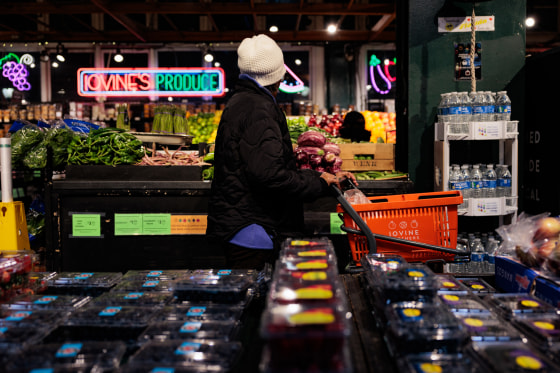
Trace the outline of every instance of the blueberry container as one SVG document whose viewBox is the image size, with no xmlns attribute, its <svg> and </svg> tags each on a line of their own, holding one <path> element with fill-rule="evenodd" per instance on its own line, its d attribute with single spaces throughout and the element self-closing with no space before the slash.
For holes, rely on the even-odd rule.
<svg viewBox="0 0 560 373">
<path fill-rule="evenodd" d="M 125 341 L 134 340 L 142 333 L 151 321 L 159 309 L 155 307 L 115 306 L 95 305 L 91 304 L 72 313 L 68 318 L 52 335 L 57 341 L 62 338 L 66 340 L 121 340 Z"/>
<path fill-rule="evenodd" d="M 192 302 L 185 302 L 181 304 L 171 304 L 164 307 L 155 317 L 154 321 L 184 321 L 203 320 L 228 321 L 241 320 L 244 314 L 244 307 L 233 305 Z"/>
<path fill-rule="evenodd" d="M 48 336 L 54 329 L 56 325 L 45 325 L 40 326 L 18 325 L 12 325 L 0 326 L 0 352 L 5 353 L 14 352 L 31 345 L 41 343 L 47 335 Z"/>
<path fill-rule="evenodd" d="M 364 270 L 365 278 L 369 287 L 375 287 L 380 286 L 382 280 L 380 279 L 386 274 L 395 271 L 400 268 L 408 266 L 408 262 L 401 256 L 396 254 L 368 253 L 361 258 L 360 262 Z"/>
<path fill-rule="evenodd" d="M 560 372 L 560 367 L 545 355 L 540 352 L 529 344 L 521 342 L 502 342 L 498 343 L 485 343 L 473 345 L 473 358 L 479 362 L 483 372 L 498 373 L 506 372 L 510 373 L 549 372 Z"/>
<path fill-rule="evenodd" d="M 128 280 L 132 279 L 139 280 L 147 280 L 152 279 L 161 280 L 165 280 L 169 281 L 188 276 L 192 272 L 186 269 L 182 270 L 178 269 L 176 270 L 128 270 L 123 276 L 123 280 Z"/>
<path fill-rule="evenodd" d="M 426 303 L 422 302 L 401 302 L 390 304 L 386 309 L 387 327 L 385 333 L 386 342 L 390 352 L 395 356 L 417 353 L 431 352 L 446 353 L 460 353 L 469 340 L 468 334 L 457 318 L 443 305 L 439 302 Z"/>
<path fill-rule="evenodd" d="M 27 294 L 16 297 L 8 303 L 2 305 L 2 307 L 14 310 L 62 310 L 73 311 L 87 304 L 94 298 L 82 295 L 63 295 L 31 294 Z"/>
<path fill-rule="evenodd" d="M 252 290 L 256 285 L 258 271 L 230 270 L 218 270 L 214 273 L 201 270 L 195 272 L 188 277 L 176 280 L 170 283 L 170 288 L 173 292 L 174 296 L 180 301 L 210 301 L 224 303 L 235 303 L 244 301 L 252 295 Z"/>
<path fill-rule="evenodd" d="M 116 292 L 170 292 L 171 280 L 163 280 L 155 278 L 153 279 L 136 279 L 132 278 L 130 279 L 124 279 L 117 284 L 112 290 Z"/>
<path fill-rule="evenodd" d="M 464 293 L 469 292 L 469 288 L 463 283 L 458 279 L 452 275 L 444 274 L 436 274 L 436 278 L 438 286 L 438 293 L 443 293 L 452 292 L 454 293 L 459 292 Z"/>
<path fill-rule="evenodd" d="M 479 278 L 459 278 L 458 280 L 474 293 L 483 296 L 488 294 L 497 293 L 496 289 L 483 279 Z"/>
<path fill-rule="evenodd" d="M 23 326 L 40 327 L 48 325 L 57 325 L 63 322 L 69 316 L 69 311 L 65 310 L 45 309 L 0 309 L 0 326 Z"/>
<path fill-rule="evenodd" d="M 238 335 L 240 324 L 237 320 L 220 321 L 210 320 L 189 320 L 185 321 L 175 321 L 155 322 L 151 323 L 139 337 L 138 340 L 141 344 L 150 341 L 163 341 L 175 339 L 189 339 L 228 340 L 234 340 Z"/>
<path fill-rule="evenodd" d="M 489 313 L 491 312 L 489 308 L 479 297 L 474 294 L 470 292 L 458 293 L 445 293 L 439 293 L 438 295 L 441 301 L 454 313 Z"/>
<path fill-rule="evenodd" d="M 55 275 L 55 276 L 47 281 L 47 288 L 46 292 L 50 294 L 67 294 L 82 295 L 97 296 L 112 289 L 122 278 L 122 273 L 118 272 L 62 272 Z"/>
<path fill-rule="evenodd" d="M 425 353 L 419 354 L 406 355 L 397 360 L 398 369 L 400 373 L 473 373 L 477 372 L 478 366 L 473 360 L 464 354 L 460 353 L 452 354 L 444 354 Z"/>
<path fill-rule="evenodd" d="M 560 315 L 537 315 L 535 316 L 517 316 L 512 319 L 512 324 L 526 336 L 532 344 L 533 344 L 542 351 L 548 351 L 552 346 L 560 344 Z"/>
<path fill-rule="evenodd" d="M 165 364 L 153 362 L 145 363 L 146 362 L 137 363 L 129 362 L 120 367 L 119 373 L 215 373 L 226 372 L 228 371 L 227 367 L 222 367 L 218 365 L 213 365 L 193 364 L 184 366 L 175 364 L 165 363 Z"/>
<path fill-rule="evenodd" d="M 536 297 L 530 294 L 522 293 L 497 293 L 487 295 L 482 299 L 489 305 L 490 309 L 504 318 L 509 320 L 516 316 L 523 315 L 538 315 L 542 314 L 557 315 L 559 311 L 555 307 Z"/>
<path fill-rule="evenodd" d="M 523 336 L 509 323 L 498 317 L 492 313 L 479 313 L 475 314 L 471 313 L 459 313 L 455 315 L 460 321 L 470 336 L 471 340 L 475 343 L 484 342 L 498 342 L 519 341 L 523 339 Z"/>
<path fill-rule="evenodd" d="M 76 371 L 82 370 L 94 372 L 108 372 L 117 371 L 120 365 L 122 359 L 126 351 L 126 346 L 122 341 L 105 342 L 83 341 L 74 341 L 70 342 L 41 344 L 30 346 L 21 351 L 20 358 L 12 359 L 8 364 L 8 371 L 30 372 L 35 370 L 54 368 L 72 369 Z"/>
<path fill-rule="evenodd" d="M 240 358 L 242 351 L 242 346 L 240 342 L 234 341 L 212 340 L 194 340 L 170 340 L 162 342 L 156 341 L 149 342 L 141 346 L 129 359 L 127 365 L 133 366 L 144 365 L 145 367 L 158 366 L 164 366 L 184 369 L 199 368 L 201 372 L 210 369 L 215 372 L 228 372 L 233 370 Z"/>
<path fill-rule="evenodd" d="M 347 316 L 347 307 L 341 303 L 324 305 L 294 304 L 283 305 L 275 304 L 269 304 L 261 316 L 260 335 L 267 344 L 270 355 L 270 364 L 275 367 L 290 366 L 297 366 L 302 362 L 320 368 L 331 366 L 341 359 L 344 352 L 345 342 L 350 334 L 350 322 Z"/>
<path fill-rule="evenodd" d="M 371 287 L 376 294 L 375 299 L 384 304 L 407 301 L 419 301 L 430 302 L 436 297 L 438 289 L 438 285 L 435 274 L 426 266 L 422 264 L 411 264 L 406 266 L 400 267 L 393 271 L 386 272 L 381 275 L 379 286 Z"/>
<path fill-rule="evenodd" d="M 103 294 L 93 299 L 91 303 L 94 305 L 117 306 L 130 306 L 153 307 L 163 307 L 173 301 L 173 296 L 172 292 L 156 291 L 124 291 L 114 290 Z"/>
</svg>

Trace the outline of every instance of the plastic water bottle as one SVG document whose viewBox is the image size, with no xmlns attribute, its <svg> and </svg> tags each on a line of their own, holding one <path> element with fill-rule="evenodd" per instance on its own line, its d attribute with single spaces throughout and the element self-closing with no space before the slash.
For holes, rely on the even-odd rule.
<svg viewBox="0 0 560 373">
<path fill-rule="evenodd" d="M 448 110 L 447 106 L 448 102 L 447 103 L 448 97 L 448 93 L 444 93 L 440 94 L 441 98 L 437 108 L 438 122 L 441 123 L 447 122 L 447 114 Z"/>
<path fill-rule="evenodd" d="M 482 186 L 482 194 L 483 198 L 495 198 L 497 195 L 497 176 L 493 164 L 489 164 L 486 166 L 486 170 L 483 175 Z"/>
<path fill-rule="evenodd" d="M 480 273 L 484 272 L 485 268 L 485 250 L 480 238 L 475 238 L 473 245 L 471 249 L 471 253 L 470 272 L 473 273 Z"/>
<path fill-rule="evenodd" d="M 473 113 L 472 117 L 472 121 L 475 122 L 479 122 L 483 121 L 484 108 L 485 104 L 484 95 L 480 92 L 471 92 L 472 112 Z"/>
<path fill-rule="evenodd" d="M 486 262 L 485 260 L 486 267 L 485 272 L 490 273 L 494 273 L 495 271 L 495 258 L 499 245 L 499 241 L 494 238 L 489 238 L 488 243 L 485 250 L 486 250 Z"/>
<path fill-rule="evenodd" d="M 460 175 L 460 170 L 459 165 L 455 164 L 451 166 L 449 177 L 449 181 L 448 186 L 449 190 L 461 190 L 460 179 L 461 173 Z"/>
<path fill-rule="evenodd" d="M 472 115 L 472 105 L 471 100 L 467 92 L 458 93 L 460 109 L 460 118 L 459 120 L 461 124 L 461 132 L 469 133 L 469 127 L 468 123 L 471 121 Z"/>
<path fill-rule="evenodd" d="M 483 121 L 495 121 L 495 101 L 493 93 L 490 91 L 484 91 L 484 99 L 485 103 L 484 108 L 484 112 Z"/>
<path fill-rule="evenodd" d="M 512 193 L 512 176 L 510 171 L 508 165 L 498 165 L 497 174 L 497 188 L 496 193 L 498 197 L 511 197 Z"/>
<path fill-rule="evenodd" d="M 481 173 L 479 165 L 474 164 L 472 167 L 470 180 L 471 182 L 471 190 L 470 192 L 471 198 L 482 198 L 482 173 Z"/>
<path fill-rule="evenodd" d="M 460 169 L 461 179 L 462 188 L 463 202 L 458 208 L 468 208 L 469 204 L 469 200 L 471 197 L 471 180 L 470 165 L 466 164 L 462 164 Z"/>
<path fill-rule="evenodd" d="M 460 122 L 460 106 L 459 97 L 457 92 L 451 92 L 449 93 L 448 102 L 448 112 L 449 122 L 455 124 Z"/>
<path fill-rule="evenodd" d="M 509 121 L 511 116 L 511 101 L 508 96 L 506 91 L 500 91 L 497 93 L 496 106 L 497 110 L 496 111 L 496 120 L 505 121 Z"/>
</svg>

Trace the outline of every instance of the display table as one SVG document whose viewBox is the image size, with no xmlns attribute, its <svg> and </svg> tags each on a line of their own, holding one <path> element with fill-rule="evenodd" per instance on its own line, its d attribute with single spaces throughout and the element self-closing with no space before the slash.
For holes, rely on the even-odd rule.
<svg viewBox="0 0 560 373">
<path fill-rule="evenodd" d="M 101 180 L 93 179 L 76 179 L 54 180 L 46 185 L 45 200 L 48 218 L 46 222 L 47 269 L 57 271 L 126 271 L 132 269 L 221 268 L 226 265 L 220 246 L 207 241 L 205 234 L 205 225 L 211 182 L 205 181 L 141 180 Z M 331 224 L 337 203 L 336 198 L 327 196 L 305 205 L 305 224 L 306 234 L 331 236 L 337 247 L 348 253 L 346 236 L 332 231 Z M 413 191 L 413 183 L 408 180 L 361 181 L 359 187 L 367 196 L 409 193 Z M 171 224 L 171 229 L 165 229 L 165 224 Z M 143 226 L 137 222 L 143 219 Z"/>
</svg>

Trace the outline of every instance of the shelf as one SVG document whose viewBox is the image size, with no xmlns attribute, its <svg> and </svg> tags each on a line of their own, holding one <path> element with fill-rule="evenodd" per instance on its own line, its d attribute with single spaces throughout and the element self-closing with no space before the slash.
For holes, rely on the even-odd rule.
<svg viewBox="0 0 560 373">
<path fill-rule="evenodd" d="M 446 123 L 439 122 L 435 123 L 435 140 L 440 141 L 448 140 L 452 141 L 469 140 L 494 140 L 513 139 L 517 137 L 518 133 L 518 121 L 494 121 L 490 122 Z"/>
<path fill-rule="evenodd" d="M 472 198 L 465 201 L 458 209 L 458 215 L 465 216 L 503 216 L 517 213 L 518 205 L 518 197 L 499 197 L 495 198 L 480 198 L 474 199 Z"/>
</svg>

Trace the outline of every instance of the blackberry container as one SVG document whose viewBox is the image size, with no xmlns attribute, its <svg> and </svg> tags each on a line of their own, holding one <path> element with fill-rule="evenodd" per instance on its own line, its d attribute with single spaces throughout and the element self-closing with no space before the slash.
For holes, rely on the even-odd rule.
<svg viewBox="0 0 560 373">
<path fill-rule="evenodd" d="M 336 277 L 320 281 L 316 281 L 312 283 L 304 282 L 298 280 L 286 281 L 273 281 L 269 295 L 269 301 L 281 304 L 300 303 L 329 304 L 335 304 L 340 303 L 344 295 L 344 290 Z"/>
<path fill-rule="evenodd" d="M 127 363 L 123 365 L 119 371 L 119 373 L 144 373 L 148 372 L 153 373 L 213 373 L 226 372 L 228 371 L 226 367 L 222 367 L 210 365 L 206 366 L 201 364 L 185 366 L 170 364 L 163 364 L 152 362 L 148 363 Z"/>
<path fill-rule="evenodd" d="M 443 373 L 473 373 L 477 371 L 477 364 L 470 358 L 464 354 L 460 353 L 452 354 L 444 354 L 424 353 L 422 354 L 418 354 L 406 355 L 397 360 L 398 369 L 400 373 L 432 373 L 436 372 Z"/>
<path fill-rule="evenodd" d="M 213 272 L 202 270 L 198 270 L 193 272 L 189 277 L 176 280 L 170 283 L 170 287 L 175 297 L 180 301 L 209 301 L 223 303 L 236 303 L 248 300 L 255 286 L 258 272 L 249 270 L 217 270 Z"/>
<path fill-rule="evenodd" d="M 312 238 L 286 238 L 281 244 L 280 251 L 281 255 L 286 250 L 297 250 L 320 249 L 326 249 L 334 251 L 334 247 L 332 241 L 327 237 L 314 237 Z"/>
<path fill-rule="evenodd" d="M 211 369 L 215 372 L 226 372 L 233 371 L 239 359 L 242 352 L 242 346 L 240 342 L 233 341 L 213 340 L 170 340 L 162 342 L 154 341 L 149 342 L 141 346 L 129 359 L 127 365 L 132 367 L 142 365 L 146 367 L 157 366 L 172 367 L 178 369 L 186 369 L 199 368 L 201 372 Z"/>
<path fill-rule="evenodd" d="M 483 296 L 487 294 L 491 294 L 496 293 L 496 289 L 483 279 L 479 278 L 459 278 L 458 280 L 474 293 L 480 295 L 478 296 Z"/>
<path fill-rule="evenodd" d="M 334 272 L 338 273 L 338 268 L 336 263 L 330 261 L 326 258 L 279 258 L 276 262 L 275 269 L 286 272 L 301 271 L 326 271 L 330 273 Z"/>
<path fill-rule="evenodd" d="M 558 311 L 555 307 L 536 297 L 530 294 L 522 293 L 498 293 L 488 295 L 483 298 L 485 302 L 489 305 L 490 309 L 498 314 L 505 319 L 509 320 L 516 316 L 523 315 L 540 315 L 542 314 L 557 315 Z"/>
<path fill-rule="evenodd" d="M 80 295 L 58 295 L 36 294 L 27 294 L 16 297 L 8 303 L 2 305 L 2 307 L 14 310 L 62 310 L 73 311 L 87 304 L 92 300 L 92 297 Z"/>
<path fill-rule="evenodd" d="M 19 358 L 12 359 L 7 365 L 8 371 L 21 372 L 28 372 L 35 370 L 54 368 L 72 369 L 74 371 L 87 370 L 93 372 L 110 372 L 117 371 L 120 365 L 122 359 L 126 351 L 126 347 L 124 343 L 119 341 L 107 342 L 81 341 L 74 341 L 70 342 L 41 344 L 30 346 L 21 351 Z"/>
<path fill-rule="evenodd" d="M 234 340 L 238 335 L 240 324 L 237 320 L 220 321 L 210 320 L 190 320 L 186 321 L 175 321 L 155 322 L 150 324 L 142 334 L 138 338 L 139 343 L 144 343 L 148 341 L 163 341 L 175 339 L 185 340 L 189 339 L 228 340 Z"/>
<path fill-rule="evenodd" d="M 450 292 L 454 293 L 458 292 L 465 293 L 470 291 L 468 287 L 458 279 L 452 275 L 444 274 L 436 274 L 436 278 L 438 286 L 438 293 L 445 293 Z"/>
<path fill-rule="evenodd" d="M 477 360 L 484 372 L 499 373 L 503 372 L 514 373 L 537 372 L 541 373 L 548 372 L 560 372 L 560 367 L 550 359 L 529 344 L 521 342 L 501 342 L 499 343 L 482 343 L 473 345 L 473 359 Z"/>
<path fill-rule="evenodd" d="M 468 313 L 472 314 L 477 313 L 489 313 L 491 312 L 488 306 L 477 296 L 470 292 L 465 292 L 463 293 L 442 293 L 438 294 L 441 301 L 454 313 Z"/>
<path fill-rule="evenodd" d="M 463 326 L 470 336 L 471 341 L 475 343 L 484 342 L 498 342 L 521 341 L 524 337 L 510 323 L 505 321 L 492 313 L 479 313 L 475 314 L 471 313 L 458 313 L 454 315 L 459 319 Z"/>
<path fill-rule="evenodd" d="M 112 290 L 116 292 L 170 292 L 171 280 L 163 280 L 155 278 L 151 279 L 129 278 L 131 279 L 124 279 L 117 284 Z"/>
<path fill-rule="evenodd" d="M 316 283 L 324 281 L 328 279 L 336 278 L 338 276 L 338 272 L 331 268 L 326 270 L 288 270 L 285 268 L 276 268 L 273 277 L 275 281 L 285 283 L 293 283 L 298 282 L 310 284 Z"/>
<path fill-rule="evenodd" d="M 47 288 L 46 292 L 50 294 L 69 294 L 80 295 L 97 296 L 113 288 L 122 278 L 122 273 L 118 272 L 60 272 L 47 281 Z"/>
<path fill-rule="evenodd" d="M 387 308 L 387 327 L 385 333 L 385 338 L 389 349 L 393 356 L 397 356 L 418 353 L 430 352 L 447 353 L 460 353 L 468 342 L 470 337 L 459 321 L 444 305 L 439 302 L 426 303 L 422 302 L 400 302 L 391 304 Z"/>
<path fill-rule="evenodd" d="M 185 302 L 180 304 L 171 304 L 164 307 L 156 316 L 154 321 L 182 321 L 203 320 L 226 321 L 241 320 L 244 313 L 244 307 L 233 305 L 191 302 Z"/>
<path fill-rule="evenodd" d="M 52 337 L 57 341 L 63 340 L 120 340 L 127 341 L 136 340 L 149 324 L 159 309 L 154 307 L 118 306 L 89 305 L 72 313 L 64 324 L 59 327 L 56 331 L 52 333 Z"/>
<path fill-rule="evenodd" d="M 512 324 L 526 336 L 530 342 L 542 351 L 547 352 L 554 346 L 560 345 L 560 315 L 537 315 L 535 316 L 517 316 L 512 319 Z"/>
<path fill-rule="evenodd" d="M 7 327 L 12 326 L 20 326 L 41 327 L 49 325 L 57 325 L 63 322 L 69 314 L 69 311 L 65 310 L 43 309 L 26 309 L 22 310 L 18 309 L 0 309 L 0 327 L 5 326 Z"/>
<path fill-rule="evenodd" d="M 374 287 L 380 286 L 382 281 L 381 279 L 386 273 L 390 273 L 404 267 L 408 266 L 408 262 L 401 256 L 396 254 L 368 253 L 361 258 L 360 262 L 364 270 L 366 280 L 369 286 Z"/>
<path fill-rule="evenodd" d="M 173 296 L 172 292 L 156 291 L 125 291 L 113 290 L 97 297 L 92 300 L 91 304 L 95 305 L 114 306 L 130 306 L 153 307 L 163 307 L 173 301 Z"/>
<path fill-rule="evenodd" d="M 298 367 L 299 371 L 306 371 L 313 368 L 319 371 L 327 371 L 333 366 L 337 366 L 339 361 L 343 358 L 345 342 L 350 333 L 350 322 L 347 316 L 347 308 L 343 302 L 336 304 L 322 304 L 318 305 L 302 304 L 269 304 L 261 316 L 260 335 L 267 345 L 269 353 L 269 364 L 274 369 Z"/>
</svg>

